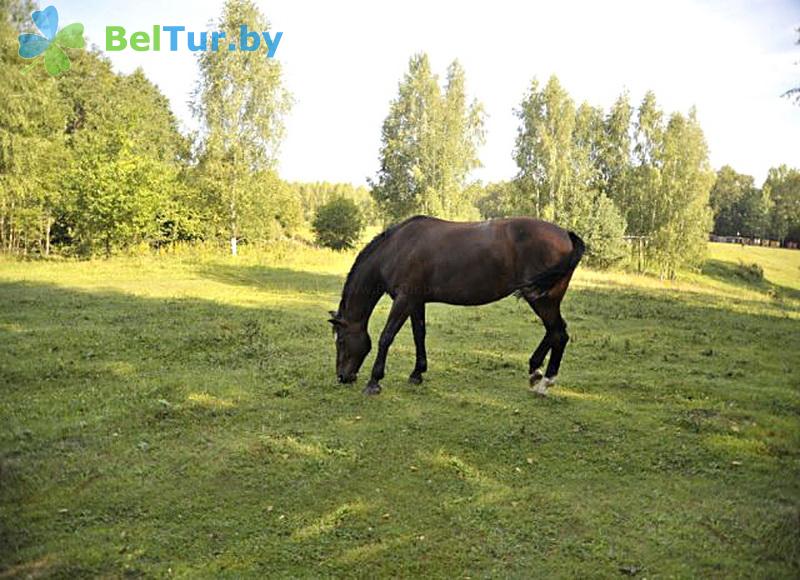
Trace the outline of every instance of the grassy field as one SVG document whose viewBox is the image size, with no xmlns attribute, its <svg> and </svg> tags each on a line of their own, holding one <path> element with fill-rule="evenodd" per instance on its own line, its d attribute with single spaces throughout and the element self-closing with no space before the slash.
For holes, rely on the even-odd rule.
<svg viewBox="0 0 800 580">
<path fill-rule="evenodd" d="M 0 263 L 0 577 L 50 576 L 317 577 L 639 577 L 798 578 L 800 564 L 800 251 L 712 245 L 707 268 L 674 284 L 636 275 L 579 271 L 563 307 L 572 337 L 557 385 L 545 400 L 527 392 L 527 359 L 544 331 L 526 304 L 511 298 L 482 308 L 428 307 L 428 373 L 421 387 L 405 383 L 414 361 L 410 328 L 404 328 L 390 354 L 381 396 L 361 396 L 367 368 L 356 385 L 340 387 L 334 381 L 334 345 L 325 314 L 334 306 L 353 255 L 286 246 L 269 254 L 229 258 L 155 257 L 86 262 Z M 739 263 L 762 265 L 764 281 L 748 279 Z M 370 327 L 375 338 L 388 310 L 384 299 Z"/>
</svg>

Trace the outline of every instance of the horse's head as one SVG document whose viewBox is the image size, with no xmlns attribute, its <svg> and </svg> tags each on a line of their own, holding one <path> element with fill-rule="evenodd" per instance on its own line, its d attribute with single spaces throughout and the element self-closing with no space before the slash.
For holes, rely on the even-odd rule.
<svg viewBox="0 0 800 580">
<path fill-rule="evenodd" d="M 340 383 L 350 383 L 355 381 L 359 370 L 371 348 L 371 341 L 366 329 L 363 325 L 352 323 L 343 318 L 341 314 L 331 311 L 331 317 L 329 321 L 333 327 L 336 343 L 337 354 L 336 359 L 336 374 Z"/>
</svg>

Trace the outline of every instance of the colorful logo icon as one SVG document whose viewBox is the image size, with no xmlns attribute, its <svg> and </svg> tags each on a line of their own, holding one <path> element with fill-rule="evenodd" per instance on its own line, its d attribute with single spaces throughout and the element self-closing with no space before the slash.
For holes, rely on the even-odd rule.
<svg viewBox="0 0 800 580">
<path fill-rule="evenodd" d="M 32 19 L 38 29 L 43 34 L 27 33 L 19 35 L 19 56 L 28 59 L 35 59 L 43 54 L 45 70 L 52 76 L 56 76 L 70 69 L 70 59 L 63 49 L 79 49 L 85 46 L 83 36 L 84 28 L 83 24 L 73 23 L 58 31 L 58 12 L 54 6 L 48 6 L 44 10 L 32 12 Z"/>
</svg>

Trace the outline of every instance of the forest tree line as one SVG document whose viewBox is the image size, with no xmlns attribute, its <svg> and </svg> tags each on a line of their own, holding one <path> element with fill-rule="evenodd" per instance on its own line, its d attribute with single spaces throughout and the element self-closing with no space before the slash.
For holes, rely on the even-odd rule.
<svg viewBox="0 0 800 580">
<path fill-rule="evenodd" d="M 534 79 L 515 110 L 520 125 L 512 153 L 518 169 L 512 180 L 487 185 L 469 180 L 473 170 L 480 166 L 479 150 L 484 141 L 484 107 L 476 100 L 468 100 L 465 69 L 454 60 L 441 83 L 426 54 L 413 55 L 382 127 L 379 169 L 367 188 L 345 184 L 285 182 L 276 172 L 276 161 L 292 99 L 283 84 L 281 63 L 272 59 L 249 59 L 245 52 L 203 52 L 199 57 L 200 77 L 190 104 L 201 129 L 192 134 L 183 134 L 166 98 L 140 69 L 129 75 L 114 72 L 108 60 L 96 50 L 71 51 L 71 71 L 53 79 L 40 67 L 27 71 L 17 52 L 17 35 L 30 29 L 30 12 L 37 7 L 28 0 L 0 0 L 0 204 L 0 246 L 8 253 L 84 255 L 110 254 L 133 245 L 157 246 L 190 241 L 229 243 L 234 254 L 239 242 L 259 243 L 307 232 L 321 206 L 342 197 L 354 201 L 364 222 L 387 225 L 419 212 L 458 220 L 526 215 L 554 221 L 581 234 L 589 245 L 588 259 L 598 266 L 613 266 L 631 253 L 625 238 L 637 240 L 640 266 L 672 277 L 678 268 L 699 264 L 709 232 L 770 237 L 781 240 L 800 238 L 800 171 L 783 166 L 774 168 L 759 189 L 751 178 L 726 166 L 716 173 L 710 167 L 706 142 L 694 111 L 665 113 L 651 91 L 635 105 L 624 92 L 608 110 L 574 101 L 554 75 L 544 85 Z M 216 25 L 235 41 L 239 24 L 247 22 L 249 29 L 269 30 L 269 23 L 250 0 L 227 0 Z"/>
<path fill-rule="evenodd" d="M 709 232 L 726 232 L 731 224 L 748 223 L 761 235 L 783 240 L 800 235 L 800 185 L 797 171 L 783 166 L 771 170 L 764 186 L 757 190 L 747 175 L 731 180 L 729 166 L 714 173 L 709 162 L 706 142 L 695 111 L 665 113 L 651 91 L 636 105 L 624 92 L 607 111 L 584 102 L 578 106 L 554 75 L 543 85 L 535 78 L 515 111 L 519 124 L 513 155 L 518 171 L 512 180 L 484 185 L 468 182 L 469 170 L 480 165 L 477 152 L 483 140 L 483 110 L 479 102 L 466 102 L 464 71 L 456 61 L 449 66 L 443 86 L 432 70 L 426 54 L 413 56 L 383 127 L 379 171 L 371 186 L 381 214 L 395 221 L 419 212 L 457 219 L 486 218 L 528 215 L 551 221 L 578 232 L 588 243 L 588 260 L 598 267 L 615 265 L 636 250 L 637 266 L 671 277 L 682 267 L 698 265 L 703 259 Z"/>
</svg>

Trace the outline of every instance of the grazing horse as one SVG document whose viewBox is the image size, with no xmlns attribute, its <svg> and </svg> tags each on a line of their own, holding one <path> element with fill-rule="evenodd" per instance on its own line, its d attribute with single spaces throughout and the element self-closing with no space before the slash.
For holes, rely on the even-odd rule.
<svg viewBox="0 0 800 580">
<path fill-rule="evenodd" d="M 470 306 L 491 303 L 516 292 L 527 301 L 545 325 L 546 334 L 529 359 L 530 386 L 536 394 L 544 395 L 555 380 L 569 338 L 559 305 L 586 247 L 580 237 L 553 224 L 529 218 L 513 218 L 469 223 L 451 222 L 425 216 L 414 216 L 388 229 L 374 238 L 358 255 L 347 277 L 337 312 L 330 311 L 337 347 L 336 370 L 339 383 L 355 382 L 360 367 L 371 348 L 371 340 L 367 331 L 368 321 L 379 299 L 387 292 L 394 301 L 378 343 L 379 349 L 364 394 L 379 394 L 389 347 L 406 320 L 410 316 L 416 350 L 416 364 L 409 378 L 411 383 L 420 384 L 427 367 L 425 343 L 425 303 L 433 302 Z M 544 376 L 539 369 L 549 351 L 550 359 Z"/>
</svg>

